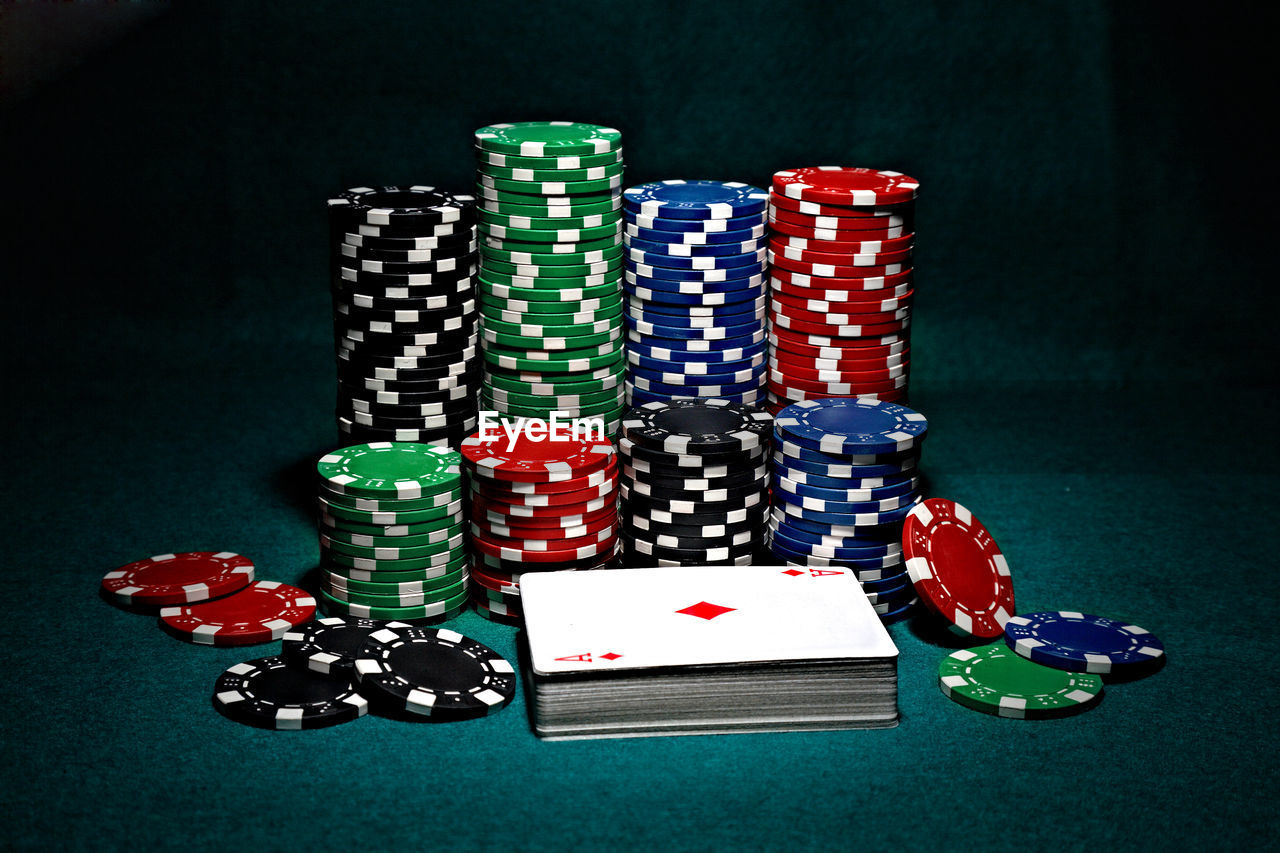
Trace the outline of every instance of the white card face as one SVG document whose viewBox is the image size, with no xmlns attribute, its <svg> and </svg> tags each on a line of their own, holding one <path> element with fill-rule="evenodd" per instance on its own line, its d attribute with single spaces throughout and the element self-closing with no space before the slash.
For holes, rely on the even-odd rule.
<svg viewBox="0 0 1280 853">
<path fill-rule="evenodd" d="M 722 663 L 880 657 L 897 657 L 896 647 L 850 570 L 836 567 L 724 566 L 530 573 L 521 576 L 520 591 L 534 671 L 553 674 Z"/>
</svg>

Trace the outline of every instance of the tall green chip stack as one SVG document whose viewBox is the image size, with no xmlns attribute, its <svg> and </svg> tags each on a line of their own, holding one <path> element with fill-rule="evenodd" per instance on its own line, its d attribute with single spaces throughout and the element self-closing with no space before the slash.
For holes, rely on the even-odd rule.
<svg viewBox="0 0 1280 853">
<path fill-rule="evenodd" d="M 624 406 L 622 211 L 623 162 L 620 131 L 610 128 L 574 122 L 521 122 L 488 126 L 476 131 L 478 228 L 480 236 L 479 321 L 483 368 L 480 408 L 505 416 L 549 419 L 553 410 L 563 417 L 600 419 L 610 437 L 617 434 Z"/>
</svg>

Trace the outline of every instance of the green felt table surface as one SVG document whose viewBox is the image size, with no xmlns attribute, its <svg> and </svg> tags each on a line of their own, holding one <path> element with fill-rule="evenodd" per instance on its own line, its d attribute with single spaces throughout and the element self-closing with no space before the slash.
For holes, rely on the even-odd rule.
<svg viewBox="0 0 1280 853">
<path fill-rule="evenodd" d="M 1273 65 L 1248 9 L 1167 4 L 728 3 L 370 4 L 180 4 L 53 78 L 7 95 L 0 105 L 5 321 L 5 515 L 10 519 L 0 581 L 5 687 L 0 691 L 1 847 L 19 849 L 331 850 L 370 849 L 1170 849 L 1256 848 L 1275 844 L 1277 761 L 1275 502 L 1278 480 L 1272 140 L 1248 124 L 1257 106 L 1241 83 Z M 95 595 L 106 570 L 156 552 L 222 548 L 252 556 L 262 577 L 300 583 L 316 565 L 312 463 L 335 443 L 324 199 L 343 186 L 424 182 L 464 190 L 472 179 L 471 130 L 494 121 L 553 117 L 598 122 L 624 131 L 628 184 L 678 176 L 766 182 L 775 169 L 835 162 L 898 169 L 920 178 L 912 402 L 932 424 L 922 463 L 928 493 L 964 502 L 988 525 L 1011 562 L 1019 609 L 1078 609 L 1133 619 L 1165 640 L 1169 665 L 1149 679 L 1109 686 L 1098 708 L 1065 721 L 1021 722 L 974 714 L 939 692 L 936 665 L 955 645 L 921 620 L 896 625 L 902 725 L 889 731 L 685 737 L 542 744 L 531 732 L 523 696 L 493 718 L 445 726 L 367 718 L 326 731 L 276 734 L 230 723 L 210 707 L 212 683 L 226 666 L 279 648 L 214 649 L 185 644 Z M 453 626 L 515 659 L 516 631 L 466 613 Z"/>
</svg>

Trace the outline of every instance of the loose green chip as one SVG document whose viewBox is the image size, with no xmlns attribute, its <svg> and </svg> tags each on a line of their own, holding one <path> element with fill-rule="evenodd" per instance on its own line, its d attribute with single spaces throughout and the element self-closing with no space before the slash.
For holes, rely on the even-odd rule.
<svg viewBox="0 0 1280 853">
<path fill-rule="evenodd" d="M 1003 717 L 1033 719 L 1062 717 L 1088 710 L 1100 700 L 1104 684 L 1098 675 L 1058 670 L 1031 661 L 1019 655 L 1000 641 L 985 646 L 957 651 L 943 659 L 939 667 L 939 684 L 944 694 L 961 705 L 986 713 Z"/>
<path fill-rule="evenodd" d="M 350 446 L 334 451 L 320 458 L 317 469 L 323 484 L 333 491 L 344 494 L 383 499 L 415 499 L 458 489 L 461 484 L 461 455 L 446 448 L 423 444 L 403 442 L 377 442 Z"/>
</svg>

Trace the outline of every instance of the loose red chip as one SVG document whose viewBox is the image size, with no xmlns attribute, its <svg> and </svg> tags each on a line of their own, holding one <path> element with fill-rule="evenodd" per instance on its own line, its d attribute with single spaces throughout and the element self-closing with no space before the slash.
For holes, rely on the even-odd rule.
<svg viewBox="0 0 1280 853">
<path fill-rule="evenodd" d="M 274 581 L 256 581 L 238 592 L 224 598 L 187 606 L 163 608 L 159 620 L 167 630 L 182 639 L 201 645 L 230 646 L 248 645 L 278 640 L 291 628 L 313 618 L 316 608 L 315 598 L 303 590 Z"/>
<path fill-rule="evenodd" d="M 930 498 L 915 507 L 905 519 L 902 541 L 907 570 L 918 595 L 927 607 L 944 617 L 956 632 L 981 638 L 995 638 L 1003 633 L 1005 623 L 1016 613 L 1012 577 L 1006 560 L 986 527 L 962 505 L 946 499 Z"/>
<path fill-rule="evenodd" d="M 230 594 L 248 585 L 254 578 L 255 567 L 248 558 L 231 552 L 186 552 L 156 555 L 127 565 L 106 574 L 102 580 L 102 588 L 117 601 L 125 604 L 166 605 L 200 602 Z"/>
<path fill-rule="evenodd" d="M 787 198 L 829 204 L 859 207 L 873 207 L 910 201 L 915 198 L 919 184 L 917 180 L 899 172 L 836 166 L 818 166 L 776 172 L 773 177 L 772 188 L 774 192 Z"/>
</svg>

